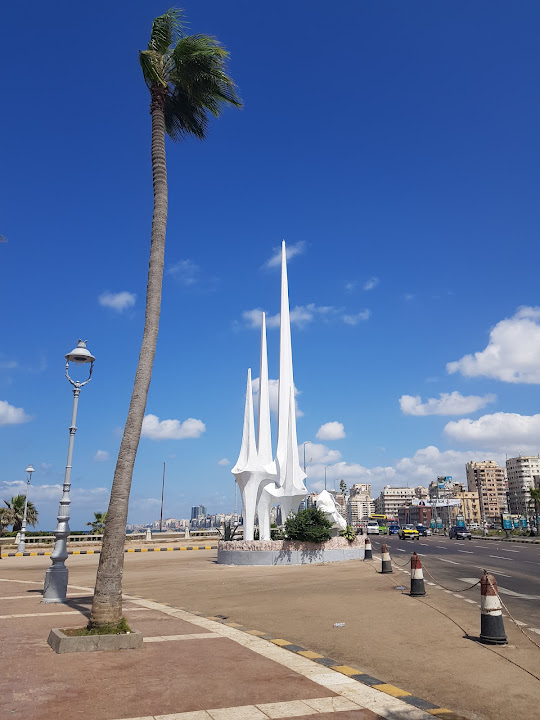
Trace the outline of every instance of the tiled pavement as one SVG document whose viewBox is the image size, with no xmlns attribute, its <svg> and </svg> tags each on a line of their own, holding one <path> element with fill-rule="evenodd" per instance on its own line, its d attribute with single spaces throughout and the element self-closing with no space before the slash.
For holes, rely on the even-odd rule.
<svg viewBox="0 0 540 720">
<path fill-rule="evenodd" d="M 41 582 L 0 580 L 0 632 L 3 662 L 0 674 L 0 719 L 23 717 L 27 720 L 55 720 L 59 717 L 83 717 L 87 720 L 262 720 L 269 718 L 316 720 L 433 720 L 434 716 L 451 720 L 457 716 L 361 672 L 279 638 L 272 638 L 259 631 L 243 628 L 222 618 L 208 618 L 141 598 L 125 597 L 124 613 L 131 626 L 144 633 L 143 649 L 108 652 L 55 654 L 45 642 L 51 627 L 80 627 L 85 625 L 91 601 L 89 588 L 71 587 L 66 605 L 41 605 Z"/>
</svg>

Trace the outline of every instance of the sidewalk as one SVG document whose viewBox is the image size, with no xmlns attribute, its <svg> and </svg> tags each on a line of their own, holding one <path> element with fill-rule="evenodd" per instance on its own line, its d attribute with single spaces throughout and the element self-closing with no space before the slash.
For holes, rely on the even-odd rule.
<svg viewBox="0 0 540 720">
<path fill-rule="evenodd" d="M 2 578 L 0 582 L 0 631 L 2 638 L 2 671 L 0 675 L 0 718 L 24 718 L 28 720 L 55 720 L 59 717 L 83 717 L 87 720 L 263 720 L 270 718 L 317 720 L 433 720 L 434 715 L 449 720 L 460 717 L 439 708 L 430 714 L 413 705 L 424 702 L 392 686 L 375 689 L 364 679 L 364 684 L 350 677 L 352 668 L 343 665 L 338 672 L 328 667 L 333 661 L 254 630 L 241 630 L 237 624 L 202 617 L 171 606 L 138 597 L 125 596 L 125 615 L 131 626 L 144 634 L 144 647 L 138 650 L 57 655 L 47 646 L 46 639 L 52 627 L 80 627 L 86 624 L 91 602 L 90 588 L 70 585 L 67 605 L 41 605 L 41 581 Z"/>
</svg>

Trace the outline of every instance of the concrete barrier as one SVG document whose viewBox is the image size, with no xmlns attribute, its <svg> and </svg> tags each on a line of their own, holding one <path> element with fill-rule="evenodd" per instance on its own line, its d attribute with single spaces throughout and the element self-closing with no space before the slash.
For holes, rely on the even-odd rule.
<svg viewBox="0 0 540 720">
<path fill-rule="evenodd" d="M 231 565 L 295 565 L 328 562 L 340 562 L 355 559 L 364 559 L 365 548 L 363 539 L 356 539 L 350 542 L 340 536 L 320 544 L 287 540 L 273 541 L 219 541 L 218 546 L 218 552 L 217 563 Z"/>
</svg>

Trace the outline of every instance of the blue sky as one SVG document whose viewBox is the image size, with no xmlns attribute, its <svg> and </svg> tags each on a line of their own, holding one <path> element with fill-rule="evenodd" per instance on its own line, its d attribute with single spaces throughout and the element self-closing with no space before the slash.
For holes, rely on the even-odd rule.
<svg viewBox="0 0 540 720">
<path fill-rule="evenodd" d="M 464 479 L 464 462 L 540 451 L 540 304 L 538 286 L 539 170 L 538 33 L 540 10 L 536 2 L 441 3 L 277 1 L 273 3 L 198 1 L 183 2 L 192 32 L 214 33 L 231 53 L 229 68 L 246 106 L 212 122 L 207 141 L 168 142 L 169 216 L 160 336 L 147 408 L 147 437 L 142 437 L 133 480 L 130 521 L 149 521 L 159 516 L 162 463 L 167 462 L 165 516 L 186 517 L 192 504 L 203 503 L 213 512 L 233 509 L 234 481 L 230 471 L 240 448 L 246 368 L 258 374 L 259 339 L 253 310 L 279 313 L 279 268 L 270 262 L 283 238 L 288 244 L 295 380 L 299 393 L 298 438 L 307 444 L 308 486 L 319 489 L 327 466 L 328 481 L 371 482 L 376 493 L 384 484 L 425 484 L 441 473 Z M 4 106 L 0 155 L 2 171 L 0 268 L 3 312 L 0 345 L 0 499 L 22 489 L 28 462 L 36 466 L 31 493 L 46 529 L 54 527 L 66 457 L 72 394 L 63 374 L 65 355 L 81 336 L 97 358 L 93 380 L 81 393 L 73 469 L 72 529 L 82 528 L 95 511 L 105 510 L 137 360 L 142 330 L 152 204 L 149 100 L 136 53 L 146 46 L 152 19 L 168 7 L 152 0 L 79 5 L 60 0 L 49 5 L 34 1 L 3 6 L 2 58 Z M 278 333 L 269 329 L 270 377 L 277 378 Z"/>
</svg>

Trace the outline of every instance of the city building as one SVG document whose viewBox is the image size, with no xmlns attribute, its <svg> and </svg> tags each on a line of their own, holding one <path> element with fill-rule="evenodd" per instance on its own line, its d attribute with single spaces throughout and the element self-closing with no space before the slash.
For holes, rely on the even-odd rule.
<svg viewBox="0 0 540 720">
<path fill-rule="evenodd" d="M 484 514 L 487 522 L 500 522 L 502 513 L 507 511 L 508 507 L 507 498 L 507 492 L 508 488 L 505 469 L 499 466 L 495 461 L 486 460 L 479 462 L 470 462 L 466 464 L 466 472 L 468 491 L 478 491 L 480 502 L 480 512 Z"/>
<path fill-rule="evenodd" d="M 534 478 L 540 478 L 540 456 L 520 456 L 513 458 L 506 459 L 506 466 L 508 486 L 508 501 L 511 514 L 527 516 L 531 514 L 532 504 L 530 500 L 530 492 L 531 488 L 538 487 Z"/>
<path fill-rule="evenodd" d="M 428 494 L 428 490 L 421 486 L 413 488 L 405 487 L 393 487 L 386 485 L 381 492 L 379 497 L 375 501 L 375 513 L 385 514 L 389 518 L 398 518 L 398 512 L 400 507 L 402 508 L 412 504 L 414 498 L 419 499 L 425 498 Z"/>
<path fill-rule="evenodd" d="M 346 514 L 344 514 L 340 507 L 340 513 L 347 521 L 350 526 L 356 529 L 361 524 L 367 521 L 371 515 L 375 512 L 375 504 L 371 494 L 371 484 L 358 483 L 351 486 L 349 494 L 349 498 L 346 504 Z"/>
<path fill-rule="evenodd" d="M 200 516 L 206 516 L 206 510 L 205 506 L 199 505 L 197 506 L 193 506 L 191 509 L 191 520 L 198 520 Z"/>
</svg>

